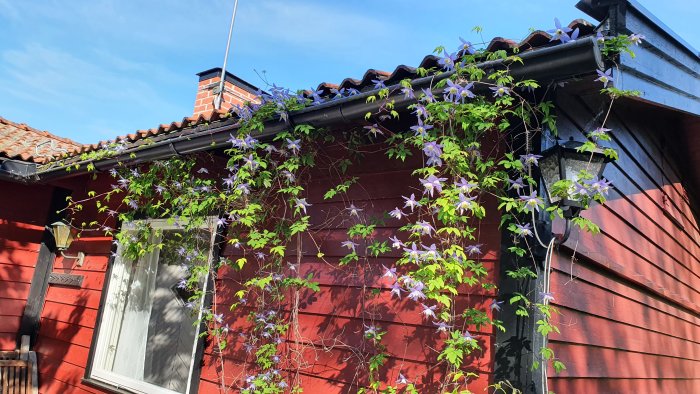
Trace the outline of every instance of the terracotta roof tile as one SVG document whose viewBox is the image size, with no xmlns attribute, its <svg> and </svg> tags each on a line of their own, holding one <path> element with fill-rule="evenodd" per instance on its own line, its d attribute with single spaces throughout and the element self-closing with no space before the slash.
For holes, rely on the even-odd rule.
<svg viewBox="0 0 700 394">
<path fill-rule="evenodd" d="M 41 131 L 28 126 L 25 124 L 19 124 L 0 117 L 0 156 L 12 159 L 18 159 L 38 163 L 42 163 L 80 147 L 82 145 L 69 139 L 56 136 L 45 131 Z"/>
<path fill-rule="evenodd" d="M 196 116 L 185 117 L 179 122 L 174 122 L 160 125 L 157 129 L 139 130 L 134 133 L 117 137 L 111 141 L 103 141 L 98 144 L 79 146 L 67 153 L 71 156 L 91 151 L 115 142 L 135 143 L 142 139 L 172 133 L 187 128 L 225 119 L 231 116 L 230 112 L 223 110 L 215 110 L 209 113 Z M 417 68 L 400 64 L 392 72 L 370 69 L 365 72 L 361 79 L 346 78 L 339 85 L 325 82 L 320 84 L 317 89 L 322 91 L 326 96 L 331 94 L 331 89 L 352 88 L 362 91 L 373 90 L 375 85 L 371 80 L 384 80 L 386 85 L 395 84 L 404 79 L 408 78 L 413 79 L 417 77 Z M 491 40 L 487 47 L 489 51 L 502 50 L 513 52 L 518 51 L 520 52 L 553 45 L 559 43 L 550 41 L 551 35 L 542 31 L 535 31 L 519 42 L 513 40 L 497 37 Z M 571 22 L 568 26 L 573 29 L 580 28 L 579 38 L 594 33 L 594 25 L 584 20 L 578 19 Z M 419 67 L 427 69 L 439 66 L 438 61 L 440 57 L 433 55 L 428 55 L 420 62 Z"/>
</svg>

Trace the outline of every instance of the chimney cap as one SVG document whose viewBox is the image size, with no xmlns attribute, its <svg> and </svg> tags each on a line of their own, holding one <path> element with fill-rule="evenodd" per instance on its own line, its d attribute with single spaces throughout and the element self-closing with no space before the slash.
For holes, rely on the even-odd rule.
<svg viewBox="0 0 700 394">
<path fill-rule="evenodd" d="M 226 70 L 225 77 L 225 81 L 230 83 L 242 89 L 247 91 L 252 94 L 257 95 L 260 89 L 254 85 L 227 71 Z M 222 71 L 221 67 L 216 67 L 198 73 L 195 75 L 199 76 L 199 82 L 210 79 L 217 77 L 220 77 Z"/>
</svg>

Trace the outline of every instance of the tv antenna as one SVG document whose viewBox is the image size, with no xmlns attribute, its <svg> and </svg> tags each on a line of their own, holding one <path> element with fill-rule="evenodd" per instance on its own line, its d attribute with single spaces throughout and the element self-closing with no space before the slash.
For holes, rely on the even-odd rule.
<svg viewBox="0 0 700 394">
<path fill-rule="evenodd" d="M 229 53 L 233 29 L 237 10 L 238 0 L 235 0 L 231 19 L 230 26 L 226 48 L 219 84 L 218 93 L 215 99 L 214 104 L 214 108 L 217 110 L 221 108 L 221 102 L 222 104 L 224 90 L 226 69 Z"/>
</svg>

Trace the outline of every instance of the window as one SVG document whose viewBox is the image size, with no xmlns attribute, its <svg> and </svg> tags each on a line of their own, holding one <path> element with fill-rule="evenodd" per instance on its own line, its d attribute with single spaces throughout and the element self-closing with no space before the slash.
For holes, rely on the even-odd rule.
<svg viewBox="0 0 700 394">
<path fill-rule="evenodd" d="M 194 323 L 201 317 L 203 299 L 193 309 L 184 305 L 191 294 L 178 288 L 177 284 L 188 272 L 183 264 L 185 258 L 178 251 L 183 230 L 162 220 L 148 220 L 148 225 L 157 230 L 150 241 L 154 243 L 163 243 L 163 247 L 145 255 L 136 262 L 123 259 L 120 244 L 108 280 L 107 291 L 94 347 L 90 378 L 138 393 L 160 394 L 189 393 L 193 377 L 194 357 L 198 343 L 199 325 Z M 201 238 L 210 251 L 214 241 L 215 220 L 210 219 L 201 229 Z M 136 228 L 138 222 L 125 225 L 127 230 Z"/>
</svg>

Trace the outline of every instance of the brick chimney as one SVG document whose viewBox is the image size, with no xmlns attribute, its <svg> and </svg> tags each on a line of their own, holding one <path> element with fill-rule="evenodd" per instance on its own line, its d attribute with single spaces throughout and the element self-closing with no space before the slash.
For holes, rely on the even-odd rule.
<svg viewBox="0 0 700 394">
<path fill-rule="evenodd" d="M 193 115 L 207 114 L 214 109 L 214 101 L 218 92 L 220 82 L 221 68 L 215 68 L 198 73 L 199 79 L 198 88 L 195 100 Z M 226 71 L 224 86 L 224 93 L 220 109 L 227 110 L 236 105 L 240 105 L 248 101 L 253 102 L 258 102 L 256 92 L 259 89 L 253 85 Z"/>
</svg>

